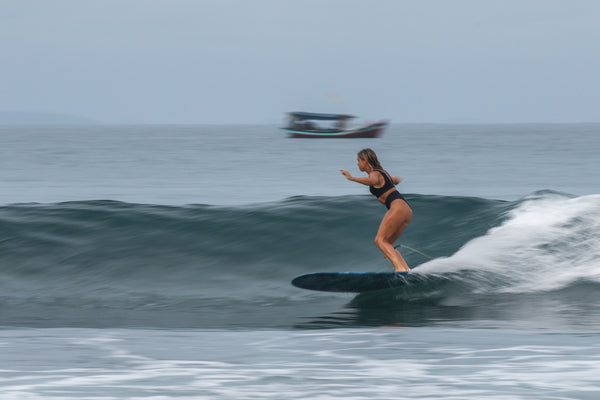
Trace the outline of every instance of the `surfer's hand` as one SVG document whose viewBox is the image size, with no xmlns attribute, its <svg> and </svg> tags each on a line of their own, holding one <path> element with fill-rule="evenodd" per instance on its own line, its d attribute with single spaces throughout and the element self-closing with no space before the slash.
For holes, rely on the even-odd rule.
<svg viewBox="0 0 600 400">
<path fill-rule="evenodd" d="M 343 169 L 340 168 L 340 172 L 346 177 L 346 179 L 350 180 L 352 177 L 351 175 L 347 170 Z"/>
<path fill-rule="evenodd" d="M 393 178 L 392 176 L 392 181 L 394 184 L 395 185 L 399 184 L 399 183 L 404 179 L 398 176 L 394 176 Z"/>
</svg>

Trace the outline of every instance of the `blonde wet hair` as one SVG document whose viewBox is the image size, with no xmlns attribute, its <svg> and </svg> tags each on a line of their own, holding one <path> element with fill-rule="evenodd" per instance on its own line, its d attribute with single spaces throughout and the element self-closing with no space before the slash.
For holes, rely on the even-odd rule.
<svg viewBox="0 0 600 400">
<path fill-rule="evenodd" d="M 366 149 L 361 150 L 357 155 L 360 159 L 365 160 L 375 169 L 379 169 L 381 170 L 383 169 L 379 161 L 375 152 L 371 149 L 370 148 L 366 148 Z"/>
</svg>

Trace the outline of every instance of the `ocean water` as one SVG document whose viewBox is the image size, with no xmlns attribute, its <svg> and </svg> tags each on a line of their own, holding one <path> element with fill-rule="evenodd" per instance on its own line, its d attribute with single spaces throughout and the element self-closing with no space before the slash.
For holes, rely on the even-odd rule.
<svg viewBox="0 0 600 400">
<path fill-rule="evenodd" d="M 0 399 L 305 399 L 491 398 L 496 399 L 597 399 L 600 393 L 600 200 L 597 159 L 600 152 L 600 124 L 440 125 L 396 124 L 380 139 L 289 139 L 275 126 L 0 126 Z M 306 291 L 289 284 L 296 275 L 320 271 L 384 271 L 392 269 L 372 242 L 385 209 L 362 186 L 348 181 L 338 172 L 341 167 L 358 176 L 356 153 L 367 146 L 376 150 L 385 169 L 405 179 L 399 186 L 414 210 L 414 220 L 397 243 L 410 266 L 427 279 L 418 285 L 357 295 Z"/>
</svg>

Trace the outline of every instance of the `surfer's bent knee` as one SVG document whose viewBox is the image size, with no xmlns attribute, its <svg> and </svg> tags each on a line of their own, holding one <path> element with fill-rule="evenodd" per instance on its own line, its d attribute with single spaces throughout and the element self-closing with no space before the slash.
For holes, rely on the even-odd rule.
<svg viewBox="0 0 600 400">
<path fill-rule="evenodd" d="M 390 244 L 389 242 L 385 240 L 385 238 L 379 235 L 377 235 L 374 240 L 374 244 L 378 247 L 380 248 L 385 244 Z"/>
</svg>

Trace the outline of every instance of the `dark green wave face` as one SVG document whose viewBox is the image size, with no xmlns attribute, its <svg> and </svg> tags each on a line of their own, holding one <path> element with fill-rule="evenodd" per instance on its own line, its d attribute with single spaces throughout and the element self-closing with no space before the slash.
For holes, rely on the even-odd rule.
<svg viewBox="0 0 600 400">
<path fill-rule="evenodd" d="M 594 326 L 600 325 L 600 316 L 592 305 L 598 302 L 600 246 L 597 237 L 600 220 L 600 200 L 596 195 L 576 198 L 552 192 L 540 192 L 515 202 L 466 197 L 406 195 L 415 217 L 396 245 L 415 272 L 437 278 L 418 284 L 358 295 L 319 293 L 298 289 L 289 283 L 296 276 L 313 272 L 359 271 L 390 272 L 392 268 L 372 242 L 386 209 L 367 196 L 341 197 L 294 197 L 281 202 L 239 207 L 221 207 L 198 205 L 175 207 L 100 201 L 15 205 L 0 207 L 0 325 L 7 326 L 147 327 L 272 328 L 441 324 L 467 320 L 477 324 L 560 324 Z"/>
</svg>

